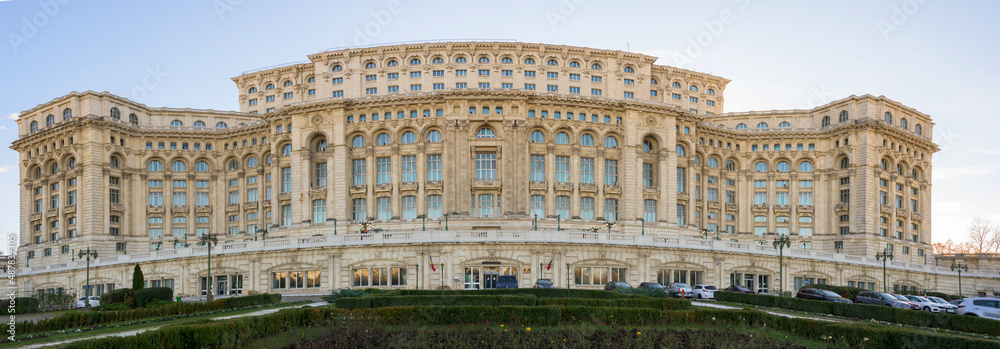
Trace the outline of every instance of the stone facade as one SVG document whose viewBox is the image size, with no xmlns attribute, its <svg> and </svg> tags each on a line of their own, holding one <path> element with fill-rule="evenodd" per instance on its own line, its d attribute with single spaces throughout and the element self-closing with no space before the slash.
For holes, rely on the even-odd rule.
<svg viewBox="0 0 1000 349">
<path fill-rule="evenodd" d="M 957 278 L 946 268 L 930 267 L 931 156 L 934 152 L 931 117 L 884 97 L 852 96 L 808 110 L 723 113 L 723 95 L 728 79 L 652 63 L 657 58 L 635 53 L 553 45 L 506 42 L 455 42 L 371 47 L 310 54 L 308 62 L 248 72 L 233 79 L 240 92 L 240 112 L 148 107 L 108 93 L 75 92 L 22 113 L 18 120 L 20 137 L 11 147 L 21 154 L 20 288 L 24 291 L 79 289 L 87 282 L 79 250 L 98 250 L 89 272 L 98 293 L 127 284 L 132 264 L 141 263 L 153 285 L 169 285 L 182 294 L 204 293 L 208 250 L 195 244 L 203 234 L 216 234 L 220 244 L 212 249 L 212 283 L 217 292 L 323 293 L 345 287 L 489 288 L 496 275 L 517 274 L 525 286 L 544 276 L 562 287 L 598 287 L 610 280 L 740 284 L 773 291 L 784 274 L 784 291 L 812 281 L 882 288 L 881 265 L 874 253 L 890 247 L 895 257 L 889 264 L 888 285 L 957 292 Z M 986 271 L 969 272 L 977 290 L 1000 290 L 1000 280 Z M 771 244 L 778 234 L 791 236 L 793 245 L 782 250 L 784 273 L 778 273 L 778 252 Z"/>
</svg>

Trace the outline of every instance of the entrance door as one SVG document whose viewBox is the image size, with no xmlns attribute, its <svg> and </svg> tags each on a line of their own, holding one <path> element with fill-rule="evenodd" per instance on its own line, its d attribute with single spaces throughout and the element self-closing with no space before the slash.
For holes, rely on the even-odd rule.
<svg viewBox="0 0 1000 349">
<path fill-rule="evenodd" d="M 756 292 L 757 287 L 756 286 L 756 275 L 752 274 L 744 274 L 744 286 L 752 291 Z"/>
<path fill-rule="evenodd" d="M 500 272 L 489 271 L 484 273 L 484 289 L 496 289 L 497 280 Z"/>
<path fill-rule="evenodd" d="M 222 276 L 217 276 L 217 284 L 215 292 L 216 295 L 226 295 L 228 288 L 228 277 L 224 275 Z"/>
</svg>

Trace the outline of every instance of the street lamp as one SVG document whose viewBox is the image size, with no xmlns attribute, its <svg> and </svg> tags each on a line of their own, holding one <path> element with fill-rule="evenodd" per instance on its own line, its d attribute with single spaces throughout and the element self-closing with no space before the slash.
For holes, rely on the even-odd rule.
<svg viewBox="0 0 1000 349">
<path fill-rule="evenodd" d="M 335 218 L 333 218 L 334 224 L 334 235 L 337 235 L 337 219 Z"/>
<path fill-rule="evenodd" d="M 561 231 L 561 215 L 557 215 L 557 231 Z"/>
<path fill-rule="evenodd" d="M 446 213 L 442 215 L 445 219 L 445 230 L 447 231 L 449 230 L 448 225 L 448 218 L 450 214 L 448 213 Z"/>
<path fill-rule="evenodd" d="M 418 216 L 422 221 L 422 231 L 426 231 L 426 225 L 425 223 L 426 215 L 422 214 Z"/>
<path fill-rule="evenodd" d="M 86 280 L 85 303 L 85 307 L 89 309 L 91 305 L 88 292 L 91 292 L 91 289 L 89 281 L 89 274 L 90 260 L 98 258 L 98 253 L 96 250 L 92 250 L 88 247 L 85 252 L 83 249 L 78 252 L 79 258 L 83 259 L 85 256 L 87 261 L 86 274 Z"/>
<path fill-rule="evenodd" d="M 958 271 L 959 281 L 959 296 L 962 296 L 961 277 L 962 270 L 963 271 L 968 271 L 968 266 L 967 264 L 959 263 L 953 263 L 951 266 L 952 271 Z"/>
<path fill-rule="evenodd" d="M 645 222 L 644 218 L 637 218 L 637 220 L 641 222 L 641 235 L 645 235 L 644 226 Z"/>
<path fill-rule="evenodd" d="M 533 230 L 537 231 L 537 223 L 538 215 L 536 214 L 534 214 L 533 229 Z"/>
<path fill-rule="evenodd" d="M 207 276 L 207 299 L 210 303 L 213 299 L 213 288 L 211 274 L 211 249 L 213 245 L 217 245 L 218 241 L 216 234 L 205 234 L 200 237 L 200 244 L 205 245 L 207 248 L 208 263 Z"/>
<path fill-rule="evenodd" d="M 172 241 L 176 248 L 177 245 L 182 245 L 182 248 L 185 248 L 189 246 L 187 242 L 186 243 L 186 234 L 185 237 L 185 241 L 183 242 L 182 242 L 176 238 L 172 239 L 174 240 Z"/>
<path fill-rule="evenodd" d="M 894 256 L 891 250 L 887 247 L 882 251 L 876 253 L 876 259 L 883 262 L 883 292 L 887 292 L 887 283 L 886 266 L 888 260 L 893 260 Z"/>
<path fill-rule="evenodd" d="M 608 228 L 608 233 L 611 233 L 611 228 L 615 226 L 616 224 L 616 223 L 612 221 L 613 222 L 604 222 L 606 223 L 602 224 Z"/>
<path fill-rule="evenodd" d="M 364 234 L 369 232 L 368 231 L 369 229 L 373 224 L 374 223 L 371 220 L 365 221 L 359 223 L 360 229 L 360 233 Z"/>
<path fill-rule="evenodd" d="M 783 234 L 779 234 L 779 236 L 775 238 L 773 244 L 775 248 L 779 249 L 779 280 L 778 291 L 779 295 L 783 295 L 783 248 L 791 246 L 791 240 L 788 236 Z"/>
</svg>

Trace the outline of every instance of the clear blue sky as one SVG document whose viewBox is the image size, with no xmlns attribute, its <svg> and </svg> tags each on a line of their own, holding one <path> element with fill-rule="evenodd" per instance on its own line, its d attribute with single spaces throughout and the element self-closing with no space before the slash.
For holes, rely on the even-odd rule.
<svg viewBox="0 0 1000 349">
<path fill-rule="evenodd" d="M 1000 123 L 995 116 L 1000 62 L 1000 2 L 915 0 L 865 1 L 603 1 L 589 0 L 481 2 L 465 1 L 270 1 L 242 0 L 146 1 L 0 0 L 0 143 L 9 144 L 16 139 L 16 125 L 9 116 L 72 91 L 108 91 L 153 106 L 183 107 L 237 110 L 237 92 L 230 78 L 250 69 L 306 59 L 306 55 L 332 47 L 357 44 L 446 39 L 503 39 L 637 51 L 661 57 L 660 63 L 712 73 L 733 80 L 726 92 L 726 111 L 806 108 L 854 94 L 884 95 L 934 117 L 936 141 L 943 149 L 933 158 L 933 240 L 965 240 L 970 219 L 976 215 L 1000 221 L 1000 187 L 996 183 L 1000 169 Z M 9 198 L 0 202 L 0 234 L 18 232 L 18 155 L 7 148 L 0 151 L 0 184 Z M 137 89 L 152 69 L 163 78 L 149 91 Z"/>
</svg>

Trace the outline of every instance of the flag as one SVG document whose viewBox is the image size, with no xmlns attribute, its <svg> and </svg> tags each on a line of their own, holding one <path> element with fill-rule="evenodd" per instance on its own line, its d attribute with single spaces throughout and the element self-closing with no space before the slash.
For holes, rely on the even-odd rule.
<svg viewBox="0 0 1000 349">
<path fill-rule="evenodd" d="M 428 256 L 430 261 L 431 267 L 432 271 L 436 271 L 436 269 L 434 265 L 433 260 L 431 256 Z"/>
<path fill-rule="evenodd" d="M 546 267 L 546 270 L 549 270 L 551 267 L 554 260 L 554 255 Z"/>
</svg>

